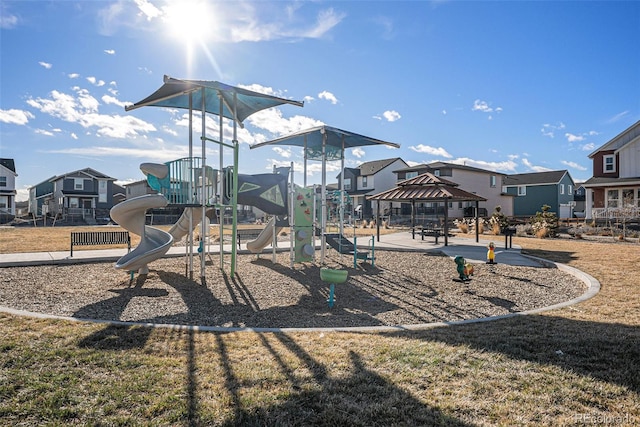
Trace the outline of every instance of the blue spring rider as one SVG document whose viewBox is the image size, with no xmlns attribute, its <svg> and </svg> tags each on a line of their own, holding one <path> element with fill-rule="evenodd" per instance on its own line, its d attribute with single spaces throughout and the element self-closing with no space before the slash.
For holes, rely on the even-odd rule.
<svg viewBox="0 0 640 427">
<path fill-rule="evenodd" d="M 346 282 L 348 274 L 347 270 L 340 270 L 325 268 L 321 268 L 320 273 L 321 281 L 330 283 L 330 288 L 329 297 L 327 300 L 329 308 L 333 307 L 335 300 L 335 283 L 342 283 Z"/>
</svg>

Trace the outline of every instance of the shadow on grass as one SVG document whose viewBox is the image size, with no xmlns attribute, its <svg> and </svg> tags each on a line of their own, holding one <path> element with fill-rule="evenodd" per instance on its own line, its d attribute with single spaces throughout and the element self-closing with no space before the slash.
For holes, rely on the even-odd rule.
<svg viewBox="0 0 640 427">
<path fill-rule="evenodd" d="M 640 327 L 622 324 L 571 320 L 559 317 L 531 315 L 495 321 L 441 328 L 411 333 L 389 334 L 405 337 L 409 336 L 416 339 L 442 342 L 452 345 L 467 345 L 480 350 L 504 354 L 516 360 L 522 360 L 545 365 L 554 365 L 571 372 L 627 387 L 636 392 L 640 391 Z"/>
<path fill-rule="evenodd" d="M 226 388 L 231 393 L 234 410 L 233 417 L 221 425 L 226 426 L 249 425 L 283 425 L 292 426 L 325 425 L 381 426 L 398 425 L 429 425 L 466 426 L 471 425 L 444 414 L 437 408 L 429 407 L 389 381 L 366 367 L 358 354 L 353 351 L 348 352 L 351 362 L 350 375 L 338 378 L 328 376 L 327 369 L 285 334 L 276 334 L 275 337 L 281 341 L 289 351 L 296 355 L 306 368 L 311 372 L 318 387 L 302 389 L 297 384 L 294 371 L 278 358 L 280 368 L 292 384 L 291 392 L 283 402 L 256 408 L 243 409 L 239 395 L 239 382 L 229 365 L 222 340 L 218 339 L 223 360 Z M 273 355 L 279 355 L 263 336 L 262 341 Z M 201 420 L 190 420 L 190 424 L 196 423 Z"/>
</svg>

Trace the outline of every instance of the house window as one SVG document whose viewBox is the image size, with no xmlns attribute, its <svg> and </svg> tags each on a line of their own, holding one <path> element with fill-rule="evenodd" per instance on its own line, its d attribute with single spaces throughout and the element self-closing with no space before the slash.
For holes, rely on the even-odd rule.
<svg viewBox="0 0 640 427">
<path fill-rule="evenodd" d="M 344 190 L 351 190 L 351 179 L 349 178 L 345 178 L 343 183 L 344 187 Z"/>
<path fill-rule="evenodd" d="M 564 195 L 565 193 L 565 188 L 564 184 L 560 184 L 559 187 L 559 191 L 561 195 Z"/>
<path fill-rule="evenodd" d="M 0 196 L 0 209 L 8 209 L 8 197 L 6 196 Z"/>
<path fill-rule="evenodd" d="M 634 190 L 630 189 L 626 189 L 622 190 L 622 207 L 626 208 L 630 208 L 634 206 Z"/>
<path fill-rule="evenodd" d="M 637 188 L 636 201 L 636 206 L 639 207 L 640 207 L 640 187 L 638 190 Z"/>
<path fill-rule="evenodd" d="M 619 207 L 619 191 L 618 189 L 614 189 L 612 190 L 608 190 L 607 193 L 607 207 L 611 208 L 615 208 Z"/>
<path fill-rule="evenodd" d="M 416 171 L 412 171 L 414 172 L 407 172 L 406 175 L 406 179 L 408 179 L 418 176 L 418 172 Z"/>
<path fill-rule="evenodd" d="M 440 176 L 440 171 L 439 169 L 435 169 L 433 174 L 438 177 Z"/>
<path fill-rule="evenodd" d="M 517 189 L 517 195 L 520 196 L 526 196 L 526 186 L 518 186 Z"/>
<path fill-rule="evenodd" d="M 107 181 L 99 181 L 99 185 L 101 189 L 106 189 L 107 185 Z"/>
<path fill-rule="evenodd" d="M 74 197 L 70 198 L 69 199 L 69 208 L 78 208 L 79 206 L 79 199 Z"/>
<path fill-rule="evenodd" d="M 572 185 L 568 185 L 568 189 L 567 194 L 571 195 L 572 193 L 573 195 L 573 187 Z"/>
<path fill-rule="evenodd" d="M 462 202 L 458 202 L 458 209 L 462 209 L 463 208 L 463 204 Z"/>
<path fill-rule="evenodd" d="M 77 190 L 82 190 L 84 187 L 84 180 L 81 178 L 74 178 L 74 189 Z"/>
<path fill-rule="evenodd" d="M 366 188 L 368 185 L 368 178 L 367 176 L 363 176 L 362 179 L 362 184 L 363 188 Z"/>
<path fill-rule="evenodd" d="M 6 187 L 7 185 L 7 177 L 5 176 L 0 176 L 0 187 Z"/>
<path fill-rule="evenodd" d="M 491 175 L 490 178 L 490 186 L 491 188 L 495 188 L 496 186 L 496 177 L 495 175 Z"/>
<path fill-rule="evenodd" d="M 101 193 L 100 192 L 98 202 L 101 203 L 107 203 L 107 194 Z"/>
<path fill-rule="evenodd" d="M 612 173 L 616 172 L 615 157 L 615 155 L 604 155 L 603 158 L 603 169 L 604 173 Z"/>
</svg>

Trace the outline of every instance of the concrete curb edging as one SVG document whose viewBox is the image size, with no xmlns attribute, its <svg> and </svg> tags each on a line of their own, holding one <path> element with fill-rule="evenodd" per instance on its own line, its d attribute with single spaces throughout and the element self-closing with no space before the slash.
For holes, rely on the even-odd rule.
<svg viewBox="0 0 640 427">
<path fill-rule="evenodd" d="M 240 327 L 199 326 L 187 325 L 163 324 L 117 321 L 98 319 L 88 319 L 44 314 L 0 306 L 0 312 L 21 316 L 32 317 L 42 319 L 63 320 L 77 322 L 86 322 L 119 326 L 134 326 L 208 332 L 227 332 L 283 333 L 302 332 L 345 332 L 368 333 L 414 331 L 492 321 L 527 315 L 536 314 L 567 307 L 583 302 L 590 299 L 600 292 L 600 282 L 590 275 L 567 265 L 527 255 L 521 255 L 546 265 L 557 268 L 583 281 L 587 287 L 586 292 L 574 299 L 549 306 L 520 312 L 482 318 L 440 322 L 391 326 L 306 328 L 262 328 Z"/>
</svg>

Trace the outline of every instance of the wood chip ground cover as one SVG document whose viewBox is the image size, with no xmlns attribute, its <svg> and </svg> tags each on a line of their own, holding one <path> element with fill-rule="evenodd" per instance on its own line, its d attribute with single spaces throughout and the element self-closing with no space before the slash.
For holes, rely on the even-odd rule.
<svg viewBox="0 0 640 427">
<path fill-rule="evenodd" d="M 196 270 L 193 281 L 185 276 L 185 261 L 177 258 L 158 260 L 150 265 L 151 271 L 146 278 L 139 276 L 130 284 L 127 272 L 115 270 L 112 263 L 5 268 L 0 270 L 0 305 L 16 309 L 81 318 L 189 325 L 237 327 L 334 327 L 403 325 L 480 318 L 530 310 L 564 302 L 585 293 L 585 284 L 577 278 L 555 268 L 478 264 L 470 283 L 458 283 L 454 262 L 447 257 L 430 254 L 387 251 L 376 251 L 376 265 L 361 264 L 354 270 L 352 258 L 331 254 L 327 257 L 328 267 L 348 270 L 347 283 L 336 285 L 336 303 L 331 310 L 327 303 L 329 284 L 321 281 L 319 266 L 312 264 L 299 264 L 293 269 L 289 268 L 289 253 L 279 253 L 274 264 L 270 256 L 239 255 L 235 278 L 220 269 L 218 256 L 213 256 L 206 269 L 206 286 L 200 283 L 200 273 Z"/>
</svg>

